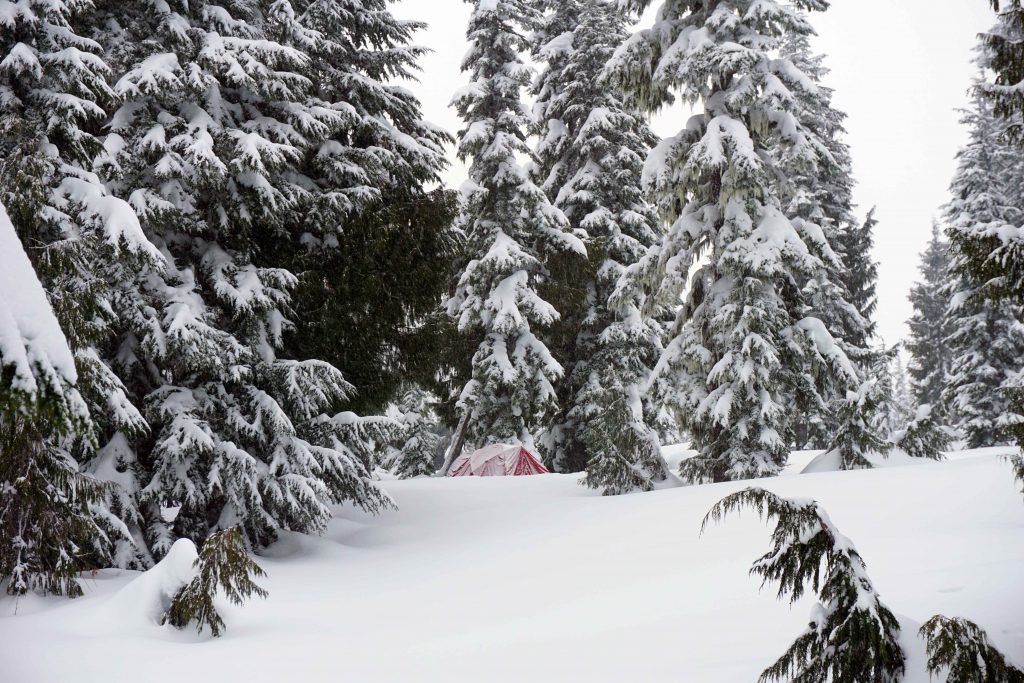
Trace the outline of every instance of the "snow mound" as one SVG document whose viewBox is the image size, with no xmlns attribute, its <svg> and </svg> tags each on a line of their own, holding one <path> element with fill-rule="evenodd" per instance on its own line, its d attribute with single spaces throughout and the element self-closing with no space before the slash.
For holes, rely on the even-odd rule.
<svg viewBox="0 0 1024 683">
<path fill-rule="evenodd" d="M 876 453 L 871 453 L 866 456 L 869 462 L 876 468 L 928 466 L 934 465 L 936 461 L 924 458 L 914 458 L 902 450 L 894 448 L 887 456 Z M 841 471 L 841 457 L 837 451 L 825 451 L 811 460 L 799 473 L 804 474 L 827 472 L 836 472 Z"/>
<path fill-rule="evenodd" d="M 129 625 L 158 624 L 169 608 L 174 596 L 180 588 L 193 579 L 197 573 L 195 566 L 198 554 L 195 544 L 189 539 L 179 539 L 174 543 L 166 556 L 151 569 L 139 575 L 107 601 L 105 608 L 110 619 L 118 620 L 121 626 Z"/>
</svg>

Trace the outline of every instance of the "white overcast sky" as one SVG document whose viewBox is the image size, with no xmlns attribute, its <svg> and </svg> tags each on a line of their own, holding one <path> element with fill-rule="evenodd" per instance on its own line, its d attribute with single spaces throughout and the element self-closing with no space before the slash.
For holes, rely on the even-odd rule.
<svg viewBox="0 0 1024 683">
<path fill-rule="evenodd" d="M 855 195 L 860 216 L 877 204 L 876 257 L 880 264 L 878 328 L 887 344 L 897 343 L 906 335 L 905 321 L 912 312 L 906 295 L 917 274 L 918 255 L 928 241 L 932 221 L 948 198 L 948 186 L 955 164 L 954 156 L 966 137 L 956 110 L 964 106 L 975 69 L 971 61 L 977 34 L 991 26 L 995 18 L 986 0 L 833 0 L 832 9 L 811 16 L 819 35 L 816 48 L 826 54 L 831 73 L 825 84 L 835 89 L 835 105 L 849 115 L 847 123 L 857 185 Z M 454 133 L 460 128 L 459 118 L 448 106 L 453 92 L 467 81 L 458 68 L 468 47 L 464 35 L 470 5 L 462 0 L 399 0 L 392 6 L 397 17 L 427 21 L 430 28 L 418 35 L 417 42 L 435 51 L 422 60 L 423 75 L 413 89 L 423 102 L 427 118 Z M 683 112 L 668 111 L 655 118 L 654 129 L 661 135 L 675 134 L 686 122 Z M 453 188 L 461 184 L 465 171 L 455 162 L 447 177 Z"/>
</svg>

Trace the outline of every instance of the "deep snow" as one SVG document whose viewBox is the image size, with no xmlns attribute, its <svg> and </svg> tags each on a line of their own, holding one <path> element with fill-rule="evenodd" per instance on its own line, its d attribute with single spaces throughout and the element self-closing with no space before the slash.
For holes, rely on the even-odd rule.
<svg viewBox="0 0 1024 683">
<path fill-rule="evenodd" d="M 86 597 L 76 600 L 28 598 L 0 601 L 0 682 L 216 681 L 335 682 L 653 681 L 748 682 L 785 650 L 805 625 L 812 603 L 805 599 L 790 609 L 746 572 L 768 546 L 769 529 L 752 513 L 730 518 L 699 537 L 700 521 L 713 503 L 746 483 L 672 489 L 605 499 L 578 485 L 576 476 L 544 475 L 524 478 L 423 479 L 382 483 L 401 508 L 375 518 L 341 509 L 323 539 L 288 535 L 259 559 L 271 597 L 242 608 L 223 606 L 228 632 L 220 640 L 154 624 L 144 600 L 124 599 L 139 589 L 135 572 L 104 571 L 85 581 Z M 757 483 L 784 496 L 816 497 L 861 553 L 883 601 L 900 617 L 909 658 L 907 683 L 925 683 L 923 645 L 915 635 L 919 624 L 936 613 L 975 619 L 1019 666 L 1024 660 L 1024 502 L 1000 448 L 954 453 L 946 463 L 915 461 L 897 456 L 875 471 L 800 473 L 818 454 L 795 454 L 787 475 Z"/>
</svg>

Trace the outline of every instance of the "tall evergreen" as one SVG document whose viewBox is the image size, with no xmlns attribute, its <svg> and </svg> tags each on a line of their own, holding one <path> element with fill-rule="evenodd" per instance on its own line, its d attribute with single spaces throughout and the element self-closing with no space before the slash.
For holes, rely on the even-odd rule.
<svg viewBox="0 0 1024 683">
<path fill-rule="evenodd" d="M 419 59 L 427 50 L 411 42 L 424 23 L 396 19 L 385 0 L 291 0 L 299 30 L 280 21 L 275 34 L 311 60 L 302 70 L 314 85 L 313 97 L 337 111 L 344 119 L 321 134 L 324 143 L 305 158 L 319 187 L 289 226 L 293 238 L 260 245 L 264 252 L 271 251 L 300 277 L 294 301 L 296 327 L 286 338 L 286 349 L 296 357 L 321 358 L 340 368 L 356 391 L 345 404 L 350 410 L 379 412 L 399 395 L 403 382 L 431 383 L 443 356 L 441 337 L 450 330 L 432 318 L 450 287 L 459 246 L 452 225 L 457 209 L 454 191 L 433 189 L 447 163 L 444 146 L 451 137 L 423 119 L 421 104 L 410 91 L 395 81 L 416 79 Z M 304 29 L 314 30 L 323 39 L 308 41 Z M 287 13 L 287 3 L 276 3 L 279 12 Z"/>
<path fill-rule="evenodd" d="M 573 233 L 584 236 L 590 258 L 585 268 L 563 269 L 554 275 L 567 275 L 557 284 L 577 295 L 555 328 L 567 376 L 559 388 L 561 407 L 545 442 L 547 457 L 556 471 L 588 470 L 587 483 L 608 493 L 649 488 L 666 475 L 657 434 L 651 424 L 653 408 L 646 400 L 646 382 L 661 350 L 661 329 L 656 319 L 640 315 L 645 302 L 640 288 L 628 286 L 616 293 L 619 280 L 657 240 L 660 228 L 655 209 L 645 201 L 639 182 L 643 161 L 656 139 L 639 113 L 625 107 L 619 95 L 600 80 L 604 65 L 627 34 L 624 16 L 603 0 L 576 0 L 555 3 L 535 37 L 537 55 L 547 63 L 535 87 L 538 98 L 536 109 L 541 138 L 537 151 L 536 175 L 552 203 L 565 214 Z"/>
<path fill-rule="evenodd" d="M 814 86 L 796 93 L 798 117 L 820 140 L 832 162 L 809 168 L 798 159 L 792 159 L 785 148 L 780 149 L 780 162 L 785 169 L 788 182 L 782 185 L 782 199 L 787 215 L 800 218 L 820 226 L 833 251 L 823 253 L 822 270 L 810 276 L 802 286 L 811 311 L 825 323 L 846 355 L 862 368 L 872 354 L 867 345 L 872 329 L 869 316 L 853 303 L 848 290 L 849 270 L 853 267 L 875 267 L 872 263 L 847 266 L 846 260 L 855 261 L 861 254 L 843 252 L 842 241 L 856 224 L 852 196 L 853 192 L 852 161 L 849 148 L 844 139 L 846 115 L 833 105 L 833 91 L 821 83 L 828 73 L 823 56 L 813 53 L 808 34 L 796 33 L 785 36 L 780 53 L 804 73 Z M 797 401 L 801 417 L 796 426 L 795 443 L 798 448 L 826 448 L 838 427 L 836 413 L 848 387 L 827 384 L 823 386 L 812 386 L 798 394 Z"/>
<path fill-rule="evenodd" d="M 363 184 L 368 172 L 399 173 L 403 168 L 376 168 L 375 157 L 393 158 L 384 142 L 364 154 L 341 143 L 386 127 L 394 148 L 414 146 L 381 121 L 365 123 L 370 116 L 332 90 L 323 58 L 360 33 L 357 24 L 347 36 L 319 17 L 338 8 L 333 3 L 312 3 L 301 15 L 285 0 L 263 7 L 245 1 L 216 5 L 204 2 L 102 3 L 108 62 L 122 74 L 115 86 L 122 103 L 111 119 L 103 170 L 117 195 L 130 199 L 146 233 L 167 261 L 162 271 L 152 267 L 118 293 L 131 316 L 117 351 L 123 375 L 145 409 L 154 437 L 133 443 L 121 457 L 139 475 L 148 546 L 159 558 L 177 536 L 200 541 L 213 531 L 240 524 L 253 542 L 269 543 L 278 528 L 317 532 L 331 516 L 329 505 L 348 500 L 373 511 L 389 501 L 369 479 L 366 442 L 377 433 L 377 422 L 362 423 L 347 412 L 331 416 L 352 389 L 337 369 L 325 362 L 292 357 L 281 352 L 297 278 L 277 261 L 274 246 L 291 239 L 312 245 L 333 239 L 340 216 L 373 195 Z M 164 523 L 160 508 L 181 506 L 173 523 Z M 337 75 L 361 95 L 358 74 Z"/>
<path fill-rule="evenodd" d="M 467 260 L 447 308 L 463 334 L 474 339 L 478 345 L 473 356 L 471 378 L 462 391 L 458 404 L 463 417 L 456 438 L 474 446 L 510 440 L 532 446 L 537 434 L 557 407 L 556 384 L 564 372 L 539 333 L 557 320 L 560 314 L 539 292 L 549 278 L 551 261 L 569 254 L 585 255 L 582 241 L 568 232 L 564 215 L 553 206 L 516 156 L 532 157 L 526 138 L 533 122 L 522 100 L 522 89 L 531 83 L 531 71 L 520 56 L 529 46 L 524 33 L 538 28 L 541 14 L 529 0 L 475 0 L 467 31 L 470 47 L 462 66 L 470 75 L 470 84 L 458 92 L 453 101 L 465 124 L 458 141 L 458 156 L 470 161 L 469 180 L 463 189 L 464 206 L 459 226 L 467 241 Z"/>
<path fill-rule="evenodd" d="M 859 348 L 867 348 L 875 334 L 877 324 L 873 319 L 877 306 L 878 263 L 870 256 L 874 245 L 874 231 L 878 223 L 875 213 L 876 209 L 872 208 L 862 223 L 852 222 L 839 231 L 837 249 L 841 255 L 844 267 L 841 278 L 847 299 L 859 313 L 864 323 L 863 329 L 853 329 L 847 331 L 850 337 L 847 341 Z"/>
<path fill-rule="evenodd" d="M 838 384 L 857 384 L 856 371 L 822 320 L 814 316 L 801 284 L 825 269 L 824 262 L 833 252 L 822 226 L 795 215 L 783 203 L 788 170 L 799 167 L 809 170 L 832 162 L 817 134 L 799 118 L 796 94 L 814 87 L 792 62 L 773 53 L 787 36 L 809 35 L 813 30 L 797 10 L 822 10 L 828 5 L 817 0 L 798 1 L 795 8 L 778 2 L 666 0 L 653 26 L 634 35 L 618 50 L 609 65 L 610 78 L 627 96 L 629 104 L 655 111 L 678 93 L 688 102 L 702 101 L 704 108 L 680 133 L 661 142 L 648 158 L 644 175 L 662 216 L 672 226 L 650 259 L 649 277 L 661 302 L 683 301 L 672 339 L 655 372 L 670 382 L 673 404 L 700 455 L 683 463 L 682 476 L 692 481 L 739 479 L 776 474 L 786 462 L 798 413 L 794 396 L 817 389 L 820 376 Z M 650 0 L 633 0 L 631 9 L 645 9 Z M 780 162 L 783 148 L 788 150 L 785 165 Z"/>
<path fill-rule="evenodd" d="M 952 261 L 948 242 L 942 239 L 937 224 L 933 224 L 931 240 L 920 258 L 920 280 L 912 286 L 909 297 L 914 311 L 908 323 L 910 334 L 906 347 L 912 357 L 908 369 L 914 396 L 919 404 L 930 405 L 936 410 L 940 410 L 942 393 L 953 364 L 953 357 L 945 341 L 951 332 L 947 311 L 948 307 L 948 286 L 950 281 Z"/>
<path fill-rule="evenodd" d="M 96 25 L 91 1 L 21 0 L 8 4 L 4 22 L 0 24 L 0 51 L 4 56 L 0 70 L 0 197 L 7 206 L 13 227 L 28 251 L 74 356 L 78 388 L 89 419 L 72 428 L 16 420 L 7 422 L 4 435 L 6 449 L 20 449 L 22 456 L 51 463 L 50 482 L 35 481 L 54 495 L 81 482 L 75 470 L 88 459 L 95 462 L 107 441 L 118 432 L 133 435 L 146 434 L 146 422 L 113 369 L 112 339 L 121 322 L 115 294 L 117 284 L 134 280 L 142 264 L 159 267 L 161 256 L 143 233 L 130 205 L 110 195 L 92 168 L 103 148 L 99 135 L 117 98 L 109 84 L 113 74 L 102 58 L 100 45 L 88 37 Z M 134 556 L 133 543 L 122 531 L 133 522 L 133 508 L 116 505 L 116 488 L 102 485 L 79 511 L 80 528 L 97 525 L 105 530 L 74 550 L 54 541 L 72 568 L 83 562 L 100 563 L 115 561 L 128 564 Z M 81 500 L 68 490 L 69 500 Z M 32 505 L 22 512 L 32 514 Z"/>
<path fill-rule="evenodd" d="M 1024 142 L 1024 127 L 1021 123 L 1021 118 L 1024 114 L 1024 7 L 1019 0 L 989 0 L 998 17 L 997 23 L 992 29 L 981 36 L 986 64 L 994 75 L 994 80 L 981 84 L 981 90 L 994 105 L 995 113 L 1011 122 L 1010 134 L 1020 142 Z"/>
<path fill-rule="evenodd" d="M 969 129 L 969 140 L 958 156 L 958 165 L 951 186 L 952 199 L 945 209 L 948 235 L 952 244 L 954 280 L 949 287 L 950 332 L 947 343 L 955 362 L 943 397 L 955 418 L 954 425 L 964 432 L 971 448 L 1006 443 L 1010 430 L 1020 422 L 1020 406 L 1013 402 L 1007 390 L 1013 389 L 1024 348 L 1024 308 L 1016 301 L 998 295 L 998 280 L 987 279 L 975 266 L 977 235 L 1015 231 L 1022 215 L 1021 191 L 1016 181 L 1019 152 L 1002 134 L 1004 125 L 995 115 L 987 101 L 976 93 L 971 109 L 965 112 L 962 120 Z"/>
<path fill-rule="evenodd" d="M 80 473 L 77 462 L 60 445 L 60 439 L 91 433 L 92 426 L 87 405 L 75 386 L 79 379 L 73 354 L 4 207 L 0 203 L 0 492 L 0 586 L 13 595 L 31 591 L 60 593 L 73 597 L 83 594 L 76 576 L 96 558 L 108 558 L 109 542 L 96 509 L 102 502 L 108 487 Z"/>
</svg>

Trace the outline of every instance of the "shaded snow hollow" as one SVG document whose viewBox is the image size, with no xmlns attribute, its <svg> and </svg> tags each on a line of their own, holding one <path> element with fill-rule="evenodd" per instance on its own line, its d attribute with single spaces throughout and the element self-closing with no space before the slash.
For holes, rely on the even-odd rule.
<svg viewBox="0 0 1024 683">
<path fill-rule="evenodd" d="M 0 680 L 33 683 L 60 681 L 157 682 L 202 681 L 377 682 L 616 681 L 697 681 L 704 683 L 751 681 L 789 646 L 805 626 L 814 602 L 806 598 L 791 608 L 747 574 L 751 563 L 769 547 L 769 530 L 752 512 L 730 517 L 699 537 L 700 520 L 717 500 L 747 483 L 680 488 L 614 498 L 596 496 L 567 474 L 518 478 L 423 479 L 383 483 L 401 508 L 374 518 L 342 508 L 322 539 L 287 534 L 258 561 L 270 575 L 261 581 L 271 595 L 241 608 L 223 606 L 228 633 L 219 640 L 155 624 L 149 615 L 165 582 L 181 580 L 169 567 L 148 583 L 133 572 L 106 571 L 85 581 L 86 597 L 78 600 L 27 598 L 0 603 Z M 783 496 L 819 499 L 836 525 L 858 547 L 883 601 L 900 617 L 909 658 L 906 683 L 925 683 L 923 643 L 915 636 L 919 624 L 937 613 L 976 620 L 1018 665 L 1024 664 L 1024 501 L 999 448 L 958 453 L 940 463 L 894 459 L 888 467 L 868 471 L 798 474 L 817 453 L 796 453 L 788 475 L 756 483 Z"/>
</svg>

